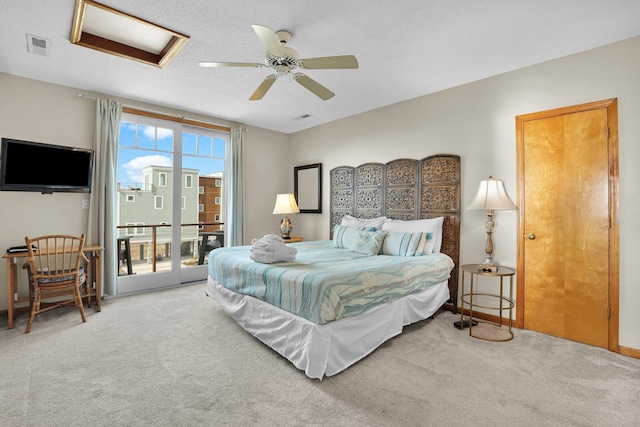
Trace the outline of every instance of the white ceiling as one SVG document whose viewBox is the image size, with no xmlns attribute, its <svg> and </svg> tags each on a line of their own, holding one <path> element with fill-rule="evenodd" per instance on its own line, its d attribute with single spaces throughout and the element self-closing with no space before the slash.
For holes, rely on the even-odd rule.
<svg viewBox="0 0 640 427">
<path fill-rule="evenodd" d="M 103 4 L 189 36 L 189 42 L 165 70 L 71 44 L 70 39 L 75 0 L 0 0 L 0 72 L 208 115 L 286 133 L 290 133 L 416 97 L 640 35 L 640 1 L 636 0 L 296 0 L 155 0 L 151 1 L 101 0 Z M 289 46 L 297 50 L 302 58 L 354 54 L 361 65 L 358 70 L 305 70 L 306 74 L 337 94 L 331 100 L 323 101 L 297 83 L 279 79 L 261 101 L 248 101 L 249 97 L 271 70 L 267 68 L 200 68 L 199 61 L 263 62 L 265 49 L 250 24 L 261 24 L 277 30 L 285 29 L 294 34 Z M 50 40 L 51 44 L 47 57 L 28 53 L 26 33 Z"/>
</svg>

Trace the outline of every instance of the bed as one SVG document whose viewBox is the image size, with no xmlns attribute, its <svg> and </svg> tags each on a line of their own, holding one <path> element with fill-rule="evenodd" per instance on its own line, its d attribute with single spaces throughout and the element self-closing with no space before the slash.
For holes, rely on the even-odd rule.
<svg viewBox="0 0 640 427">
<path fill-rule="evenodd" d="M 456 310 L 456 302 L 459 231 L 460 181 L 459 157 L 454 155 L 434 155 L 420 160 L 400 159 L 385 164 L 367 163 L 356 167 L 344 166 L 330 170 L 330 239 L 289 244 L 297 249 L 295 260 L 289 263 L 265 264 L 249 259 L 250 246 L 222 248 L 210 252 L 206 294 L 217 302 L 240 326 L 287 359 L 310 378 L 320 379 L 337 374 L 367 356 L 388 339 L 400 334 L 404 326 L 431 317 L 440 309 Z M 426 223 L 434 229 L 423 230 Z"/>
</svg>

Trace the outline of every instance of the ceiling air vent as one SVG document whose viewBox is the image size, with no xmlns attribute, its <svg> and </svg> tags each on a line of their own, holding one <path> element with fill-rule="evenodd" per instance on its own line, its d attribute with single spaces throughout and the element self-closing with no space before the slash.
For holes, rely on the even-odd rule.
<svg viewBox="0 0 640 427">
<path fill-rule="evenodd" d="M 37 55 L 46 56 L 48 55 L 48 50 L 50 46 L 51 41 L 45 38 L 35 36 L 31 34 L 27 34 L 27 39 L 28 49 L 29 53 Z"/>
</svg>

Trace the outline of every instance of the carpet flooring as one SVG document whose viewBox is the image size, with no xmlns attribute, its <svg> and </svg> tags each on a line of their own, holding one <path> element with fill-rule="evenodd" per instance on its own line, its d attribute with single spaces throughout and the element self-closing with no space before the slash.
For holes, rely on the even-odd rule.
<svg viewBox="0 0 640 427">
<path fill-rule="evenodd" d="M 321 380 L 311 380 L 283 358 L 240 328 L 204 291 L 204 282 L 167 290 L 104 300 L 100 314 L 87 308 L 87 323 L 82 323 L 77 309 L 59 309 L 38 316 L 30 334 L 24 334 L 28 315 L 19 315 L 14 330 L 8 330 L 6 317 L 0 320 L 0 426 L 443 426 L 640 426 L 640 361 L 605 350 L 525 330 L 514 330 L 514 340 L 501 343 L 481 341 L 451 326 L 459 318 L 448 312 L 440 312 L 433 318 L 406 327 L 402 335 L 391 339 L 364 359 L 339 374 Z"/>
</svg>

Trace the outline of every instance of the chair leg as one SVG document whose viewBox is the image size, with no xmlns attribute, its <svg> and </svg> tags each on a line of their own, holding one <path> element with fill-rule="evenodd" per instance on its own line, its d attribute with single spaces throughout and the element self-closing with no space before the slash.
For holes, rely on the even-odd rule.
<svg viewBox="0 0 640 427">
<path fill-rule="evenodd" d="M 29 319 L 25 334 L 28 334 L 30 331 L 37 311 L 39 311 L 40 307 L 40 297 L 39 293 L 36 292 L 35 297 L 35 301 L 32 301 Z"/>
<path fill-rule="evenodd" d="M 74 297 L 76 305 L 78 308 L 80 312 L 82 319 L 83 322 L 86 322 L 86 319 L 83 307 L 83 303 L 81 298 L 80 295 L 79 289 L 77 286 L 74 291 Z"/>
</svg>

